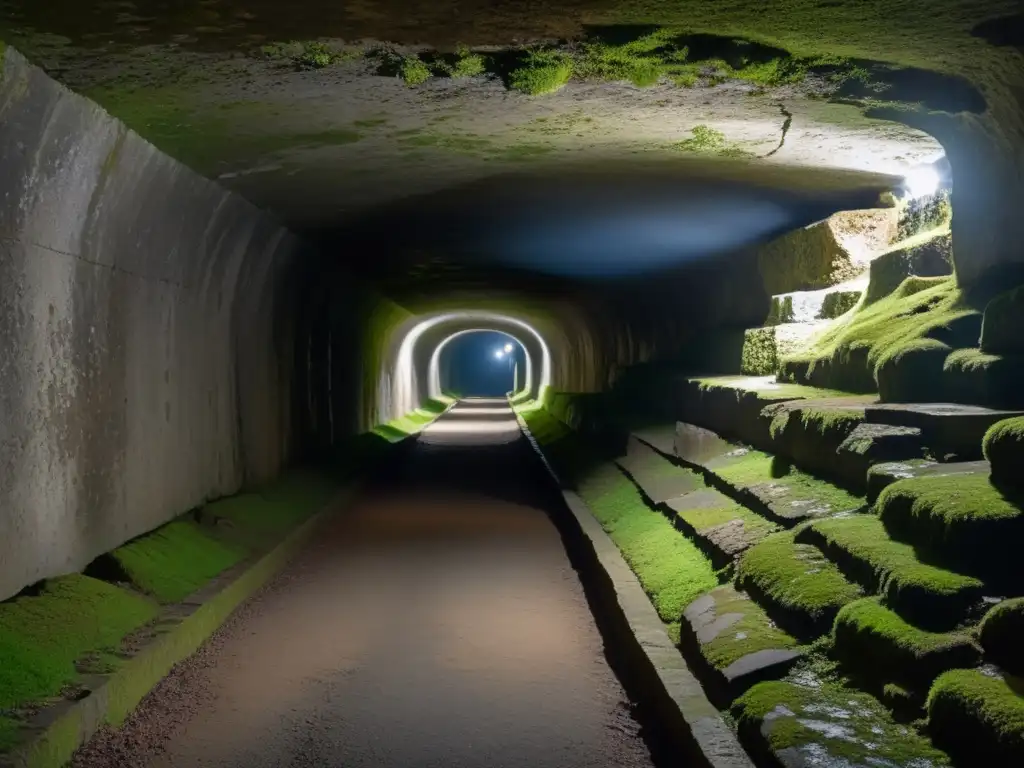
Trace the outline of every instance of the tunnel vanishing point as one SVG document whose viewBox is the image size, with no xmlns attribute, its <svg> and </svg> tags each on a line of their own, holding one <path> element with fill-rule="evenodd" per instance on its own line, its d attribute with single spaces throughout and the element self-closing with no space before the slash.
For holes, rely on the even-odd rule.
<svg viewBox="0 0 1024 768">
<path fill-rule="evenodd" d="M 1024 14 L 1017 0 L 812 1 L 572 0 L 554 8 L 523 1 L 269 0 L 2 0 L 0 29 L 0 765 L 667 765 L 926 768 L 1024 765 L 1024 145 Z M 329 707 L 308 690 L 294 711 L 321 713 L 297 726 L 271 704 L 319 665 L 354 676 Z M 420 589 L 414 634 L 384 621 Z M 506 398 L 472 389 L 485 373 L 508 388 Z M 453 637 L 447 668 L 425 649 Z M 272 710 L 277 723 L 230 742 Z M 239 657 L 278 675 L 230 670 Z M 358 753 L 362 733 L 392 745 Z M 476 355 L 488 332 L 509 345 Z M 376 696 L 413 678 L 403 700 Z M 403 711 L 432 710 L 417 732 Z M 340 595 L 325 614 L 310 595 Z M 223 702 L 252 700 L 251 719 Z M 550 702 L 550 719 L 535 717 L 537 697 Z M 316 645 L 325 627 L 346 643 Z M 405 660 L 389 668 L 369 648 Z"/>
</svg>

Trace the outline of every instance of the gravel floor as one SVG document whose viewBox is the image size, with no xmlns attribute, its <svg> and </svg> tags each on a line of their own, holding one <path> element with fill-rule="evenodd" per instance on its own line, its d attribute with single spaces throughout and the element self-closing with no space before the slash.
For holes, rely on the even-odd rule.
<svg viewBox="0 0 1024 768">
<path fill-rule="evenodd" d="M 401 473 L 384 477 L 349 510 L 328 522 L 318 539 L 272 583 L 241 608 L 196 655 L 176 667 L 120 730 L 101 732 L 76 755 L 72 765 L 81 768 L 324 766 L 505 766 L 512 768 L 654 765 L 627 697 L 606 661 L 602 640 L 556 529 L 541 508 L 551 500 L 536 460 L 508 412 L 485 403 L 474 412 L 463 404 L 420 437 Z"/>
</svg>

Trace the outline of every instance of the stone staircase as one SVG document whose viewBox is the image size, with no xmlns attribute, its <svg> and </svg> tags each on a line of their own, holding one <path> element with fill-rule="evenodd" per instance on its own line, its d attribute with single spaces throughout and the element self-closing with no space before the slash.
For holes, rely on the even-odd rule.
<svg viewBox="0 0 1024 768">
<path fill-rule="evenodd" d="M 740 387 L 726 382 L 688 382 L 679 404 L 686 421 L 649 424 L 631 431 L 624 454 L 615 460 L 648 503 L 705 552 L 720 572 L 722 583 L 684 610 L 679 646 L 719 707 L 730 707 L 747 748 L 767 763 L 792 768 L 815 766 L 927 768 L 1024 765 L 1024 679 L 1024 621 L 1024 575 L 1016 556 L 1024 542 L 1024 496 L 992 483 L 989 463 L 980 457 L 984 431 L 1015 413 L 951 404 L 892 406 L 810 390 L 762 387 L 748 379 Z"/>
</svg>

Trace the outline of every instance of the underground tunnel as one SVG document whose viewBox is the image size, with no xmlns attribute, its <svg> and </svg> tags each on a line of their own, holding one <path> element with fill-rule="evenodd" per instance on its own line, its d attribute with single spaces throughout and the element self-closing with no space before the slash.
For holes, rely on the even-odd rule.
<svg viewBox="0 0 1024 768">
<path fill-rule="evenodd" d="M 1024 474 L 1024 19 L 1018 0 L 699 2 L 695 0 L 571 0 L 556 8 L 518 0 L 435 1 L 217 0 L 0 0 L 0 766 L 82 768 L 188 766 L 702 766 L 714 768 L 1010 768 L 1024 764 Z"/>
</svg>

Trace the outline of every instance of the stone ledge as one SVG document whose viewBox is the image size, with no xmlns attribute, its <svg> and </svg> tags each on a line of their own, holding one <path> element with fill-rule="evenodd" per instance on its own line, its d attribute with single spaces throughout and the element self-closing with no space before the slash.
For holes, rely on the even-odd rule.
<svg viewBox="0 0 1024 768">
<path fill-rule="evenodd" d="M 618 549 L 578 495 L 566 489 L 534 438 L 521 415 L 517 413 L 519 424 L 562 492 L 574 534 L 582 542 L 581 552 L 598 570 L 596 581 L 605 583 L 592 585 L 602 589 L 602 608 L 615 614 L 613 618 L 628 629 L 621 637 L 633 647 L 628 649 L 636 663 L 637 673 L 643 675 L 645 694 L 679 748 L 699 762 L 691 763 L 708 768 L 753 768 L 753 763 L 720 713 L 708 699 L 702 687 L 669 637 L 659 616 Z"/>
<path fill-rule="evenodd" d="M 96 678 L 96 685 L 84 699 L 70 703 L 61 713 L 55 713 L 30 741 L 0 759 L 0 768 L 62 768 L 78 748 L 84 744 L 104 725 L 120 726 L 143 699 L 170 671 L 172 667 L 192 654 L 223 624 L 233 611 L 280 571 L 312 536 L 329 513 L 350 499 L 355 489 L 351 486 L 341 492 L 323 509 L 305 521 L 274 548 L 240 569 L 236 577 L 218 589 L 207 587 L 178 606 L 172 606 L 158 630 L 140 650 L 113 674 Z"/>
</svg>

